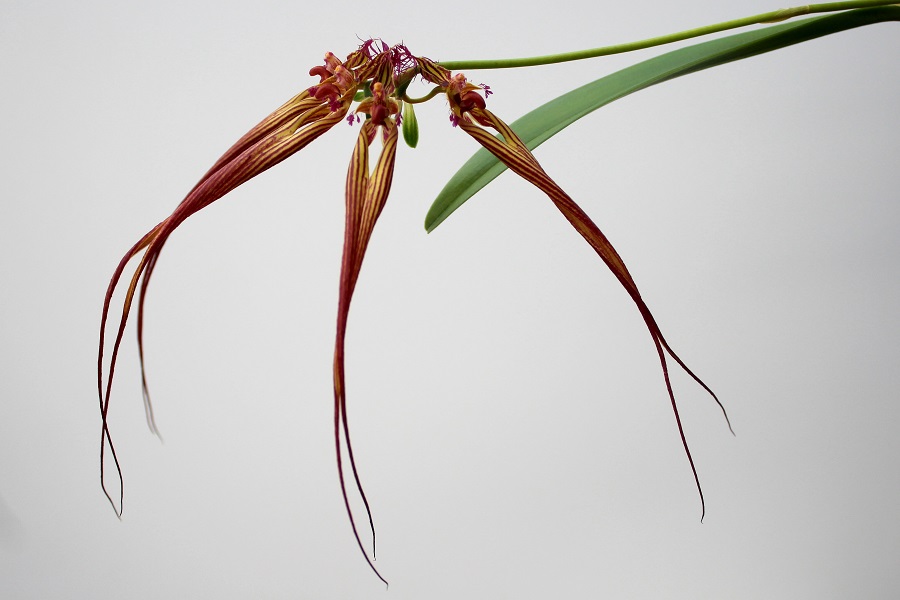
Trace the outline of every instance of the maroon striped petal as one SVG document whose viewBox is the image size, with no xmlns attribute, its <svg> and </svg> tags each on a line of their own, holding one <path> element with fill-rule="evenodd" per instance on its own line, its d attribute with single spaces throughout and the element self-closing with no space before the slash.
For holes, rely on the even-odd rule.
<svg viewBox="0 0 900 600">
<path fill-rule="evenodd" d="M 328 102 L 310 97 L 308 92 L 299 94 L 243 137 L 204 175 L 171 215 L 145 234 L 121 259 L 109 283 L 102 312 L 98 353 L 98 390 L 102 422 L 100 461 L 102 488 L 117 514 L 121 517 L 123 496 L 122 473 L 108 427 L 108 411 L 118 352 L 139 282 L 137 326 L 138 346 L 142 377 L 142 393 L 150 429 L 157 433 L 150 402 L 143 359 L 143 314 L 147 287 L 160 252 L 171 233 L 189 217 L 247 181 L 279 163 L 303 148 L 342 120 L 348 111 L 356 90 L 355 85 L 341 96 L 339 110 L 333 111 Z M 104 381 L 104 363 L 106 331 L 112 297 L 129 262 L 140 254 L 140 260 L 129 282 L 110 356 L 108 372 Z M 106 487 L 105 472 L 106 445 L 113 459 L 119 484 L 118 504 Z"/>
<path fill-rule="evenodd" d="M 367 562 L 378 577 L 387 584 L 372 562 L 375 555 L 375 530 L 371 510 L 362 486 L 352 448 L 347 415 L 344 363 L 345 340 L 350 304 L 366 250 L 376 222 L 386 202 L 392 182 L 399 128 L 390 118 L 384 121 L 385 137 L 378 161 L 370 176 L 369 169 L 369 148 L 379 128 L 371 118 L 363 123 L 349 166 L 346 181 L 346 212 L 344 245 L 341 272 L 334 358 L 334 428 L 336 457 L 342 495 L 355 539 Z M 366 511 L 372 535 L 373 551 L 372 560 L 368 556 L 358 532 L 345 483 L 342 456 L 342 435 L 344 440 L 355 484 Z"/>
<path fill-rule="evenodd" d="M 669 346 L 651 312 L 641 296 L 637 286 L 621 257 L 599 228 L 577 204 L 547 175 L 531 152 L 507 124 L 486 109 L 476 105 L 462 113 L 458 126 L 499 159 L 513 171 L 546 193 L 560 211 L 597 253 L 623 286 L 637 307 L 652 337 L 660 362 L 666 388 L 672 407 L 682 444 L 690 465 L 700 497 L 702 510 L 701 521 L 705 513 L 705 501 L 696 468 L 685 435 L 669 376 L 666 355 L 670 357 L 692 378 L 709 393 L 720 407 L 728 423 L 728 418 L 723 406 L 715 394 L 684 362 Z M 496 136 L 485 127 L 490 127 L 497 131 L 502 138 Z"/>
</svg>

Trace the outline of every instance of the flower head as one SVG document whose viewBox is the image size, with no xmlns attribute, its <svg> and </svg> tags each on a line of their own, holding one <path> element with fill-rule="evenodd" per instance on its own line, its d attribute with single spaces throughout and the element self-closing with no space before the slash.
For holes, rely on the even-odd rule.
<svg viewBox="0 0 900 600">
<path fill-rule="evenodd" d="M 137 294 L 137 332 L 143 396 L 149 426 L 157 433 L 148 391 L 143 352 L 143 308 L 148 284 L 164 244 L 177 227 L 189 217 L 252 178 L 298 152 L 345 118 L 350 124 L 362 122 L 347 171 L 345 193 L 346 213 L 333 365 L 334 385 L 334 428 L 336 459 L 341 491 L 355 540 L 373 571 L 381 578 L 374 566 L 374 522 L 353 454 L 348 422 L 344 354 L 349 309 L 364 258 L 377 221 L 384 208 L 392 185 L 401 111 L 408 102 L 411 128 L 416 129 L 412 103 L 422 101 L 442 92 L 448 100 L 451 123 L 468 134 L 518 174 L 542 190 L 595 251 L 629 294 L 642 316 L 654 342 L 681 437 L 699 490 L 699 480 L 684 436 L 669 378 L 666 355 L 673 359 L 706 390 L 711 392 L 670 348 L 620 256 L 600 230 L 578 205 L 550 178 L 514 131 L 485 107 L 490 86 L 473 83 L 426 58 L 413 56 L 403 44 L 391 47 L 379 39 L 368 40 L 342 61 L 329 51 L 321 64 L 310 68 L 309 75 L 320 80 L 295 96 L 249 131 L 218 159 L 170 215 L 150 230 L 123 255 L 110 280 L 102 311 L 98 360 L 98 391 L 102 423 L 100 456 L 102 488 L 117 514 L 121 516 L 123 496 L 122 473 L 108 426 L 108 412 L 118 352 L 134 299 Z M 104 374 L 106 329 L 110 316 L 110 302 L 129 263 L 137 257 L 138 263 L 128 283 L 106 370 Z M 356 490 L 364 504 L 372 536 L 373 551 L 370 559 L 357 528 L 344 476 L 345 452 Z M 438 86 L 424 99 L 412 100 L 405 96 L 405 88 L 416 74 Z M 104 465 L 109 452 L 120 484 L 117 500 L 107 488 Z M 370 149 L 379 137 L 381 148 L 374 166 L 370 170 Z M 356 110 L 349 110 L 361 94 Z"/>
</svg>

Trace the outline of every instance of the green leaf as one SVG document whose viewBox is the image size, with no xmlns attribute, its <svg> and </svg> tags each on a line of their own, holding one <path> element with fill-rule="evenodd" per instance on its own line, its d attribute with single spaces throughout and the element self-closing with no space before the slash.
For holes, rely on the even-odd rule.
<svg viewBox="0 0 900 600">
<path fill-rule="evenodd" d="M 853 28 L 886 21 L 900 21 L 900 6 L 886 6 L 844 12 L 750 31 L 682 48 L 637 64 L 597 80 L 550 101 L 511 124 L 512 129 L 518 134 L 529 149 L 533 149 L 578 119 L 611 102 L 648 87 L 688 74 Z M 429 209 L 425 222 L 426 231 L 431 232 L 467 200 L 507 168 L 490 153 L 482 149 L 473 155 L 449 181 Z"/>
</svg>

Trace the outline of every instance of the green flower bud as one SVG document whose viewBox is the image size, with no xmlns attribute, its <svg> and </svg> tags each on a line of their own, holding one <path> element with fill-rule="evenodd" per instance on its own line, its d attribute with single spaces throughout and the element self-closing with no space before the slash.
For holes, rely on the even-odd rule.
<svg viewBox="0 0 900 600">
<path fill-rule="evenodd" d="M 403 103 L 402 120 L 402 132 L 404 140 L 409 147 L 414 148 L 417 146 L 419 135 L 418 123 L 414 111 L 414 105 L 408 102 Z"/>
</svg>

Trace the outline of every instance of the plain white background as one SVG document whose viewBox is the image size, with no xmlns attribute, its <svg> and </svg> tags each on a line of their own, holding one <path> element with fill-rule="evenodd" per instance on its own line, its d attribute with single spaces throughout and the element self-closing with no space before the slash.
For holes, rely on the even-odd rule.
<svg viewBox="0 0 900 600">
<path fill-rule="evenodd" d="M 125 516 L 119 523 L 99 490 L 96 352 L 100 307 L 109 277 L 124 250 L 170 211 L 216 158 L 250 126 L 312 81 L 305 73 L 329 50 L 345 56 L 365 37 L 378 36 L 436 60 L 532 55 L 628 41 L 780 8 L 765 0 L 622 3 L 560 1 L 527 9 L 513 2 L 463 4 L 250 2 L 6 2 L 0 3 L 0 199 L 0 595 L 4 598 L 890 598 L 900 592 L 900 475 L 897 470 L 900 372 L 898 157 L 898 39 L 894 23 L 871 26 L 669 82 L 602 108 L 537 150 L 545 169 L 590 213 L 623 255 L 671 344 L 721 396 L 738 435 L 731 437 L 714 403 L 689 378 L 673 372 L 685 426 L 708 500 L 704 524 L 649 336 L 628 297 L 585 243 L 538 191 L 507 172 L 430 235 L 421 226 L 429 203 L 476 145 L 450 126 L 440 98 L 420 108 L 420 147 L 400 147 L 393 193 L 373 238 L 351 311 L 347 364 L 350 418 L 355 448 L 378 528 L 378 565 L 392 584 L 387 592 L 367 568 L 351 536 L 337 485 L 332 436 L 331 358 L 343 222 L 343 178 L 357 130 L 341 125 L 309 148 L 190 219 L 174 234 L 161 257 L 148 300 L 146 344 L 150 383 L 164 444 L 144 424 L 132 327 L 125 336 L 110 421 L 125 471 Z M 489 107 L 509 121 L 569 89 L 660 52 L 654 51 L 549 68 L 469 73 L 495 90 Z"/>
</svg>

